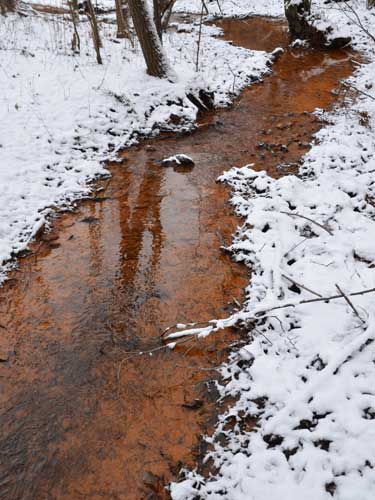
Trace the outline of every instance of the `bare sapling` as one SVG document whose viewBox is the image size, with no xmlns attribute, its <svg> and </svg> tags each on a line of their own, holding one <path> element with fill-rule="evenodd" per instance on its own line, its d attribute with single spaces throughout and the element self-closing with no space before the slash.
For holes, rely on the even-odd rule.
<svg viewBox="0 0 375 500">
<path fill-rule="evenodd" d="M 199 60 L 200 56 L 201 40 L 203 22 L 203 18 L 205 10 L 205 4 L 203 0 L 202 0 L 201 5 L 201 10 L 200 19 L 199 30 L 197 46 L 196 63 L 195 68 L 197 73 L 199 70 Z"/>
</svg>

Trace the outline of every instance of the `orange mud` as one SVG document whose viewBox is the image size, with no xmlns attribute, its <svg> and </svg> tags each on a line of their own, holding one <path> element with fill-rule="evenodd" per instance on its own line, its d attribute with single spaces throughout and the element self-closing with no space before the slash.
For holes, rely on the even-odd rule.
<svg viewBox="0 0 375 500">
<path fill-rule="evenodd" d="M 163 486 L 177 477 L 181 464 L 192 466 L 204 451 L 197 437 L 209 431 L 215 416 L 214 372 L 209 370 L 225 359 L 230 342 L 237 337 L 235 332 L 226 332 L 197 345 L 126 360 L 117 379 L 119 365 L 130 352 L 160 346 L 159 334 L 172 323 L 223 317 L 233 311 L 233 298 L 240 300 L 248 278 L 246 270 L 220 251 L 221 241 L 229 242 L 238 222 L 227 203 L 229 194 L 225 187 L 214 182 L 218 175 L 233 165 L 241 166 L 251 162 L 277 176 L 295 168 L 294 164 L 308 148 L 309 137 L 321 126 L 310 113 L 315 107 L 328 108 L 337 98 L 330 91 L 352 71 L 350 56 L 344 52 L 287 51 L 275 65 L 273 74 L 244 92 L 232 109 L 216 111 L 201 117 L 199 129 L 190 135 L 164 137 L 143 143 L 123 153 L 123 163 L 110 166 L 113 176 L 93 200 L 81 203 L 75 213 L 61 214 L 54 220 L 52 232 L 40 237 L 0 292 L 0 429 L 0 498 L 8 500 L 151 499 L 168 498 Z M 222 22 L 227 38 L 244 47 L 269 50 L 289 44 L 284 23 L 258 19 Z M 163 168 L 155 162 L 177 152 L 191 155 L 197 164 L 191 170 Z M 282 171 L 275 168 L 280 162 L 292 165 Z"/>
</svg>

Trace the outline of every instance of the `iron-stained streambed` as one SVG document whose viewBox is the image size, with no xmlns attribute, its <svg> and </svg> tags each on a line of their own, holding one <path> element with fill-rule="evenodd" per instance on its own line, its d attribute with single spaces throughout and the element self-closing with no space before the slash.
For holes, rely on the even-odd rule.
<svg viewBox="0 0 375 500">
<path fill-rule="evenodd" d="M 147 356 L 126 359 L 132 352 L 160 346 L 160 333 L 171 324 L 226 316 L 241 299 L 249 272 L 219 250 L 224 240 L 227 244 L 239 223 L 228 204 L 229 190 L 214 181 L 225 169 L 250 163 L 276 176 L 295 172 L 295 164 L 308 149 L 312 134 L 322 126 L 311 112 L 317 107 L 327 109 L 339 98 L 331 91 L 352 72 L 351 55 L 343 51 L 326 52 L 289 49 L 285 22 L 257 18 L 220 23 L 225 31 L 225 38 L 245 47 L 270 51 L 279 46 L 286 49 L 265 81 L 246 90 L 231 109 L 214 111 L 201 117 L 201 125 L 195 132 L 182 136 L 171 135 L 144 142 L 122 154 L 123 163 L 110 165 L 113 175 L 91 201 L 82 202 L 75 213 L 61 214 L 53 223 L 53 229 L 36 242 L 1 291 L 1 351 L 8 353 L 0 364 L 0 497 L 7 500 L 46 499 L 159 499 L 168 497 L 164 484 L 177 479 L 181 465 L 193 466 L 204 450 L 198 437 L 211 429 L 215 419 L 214 368 L 224 360 L 237 332 L 228 331 L 198 344 L 173 351 L 166 350 Z M 194 169 L 161 168 L 155 161 L 179 152 L 192 156 L 196 164 Z"/>
</svg>

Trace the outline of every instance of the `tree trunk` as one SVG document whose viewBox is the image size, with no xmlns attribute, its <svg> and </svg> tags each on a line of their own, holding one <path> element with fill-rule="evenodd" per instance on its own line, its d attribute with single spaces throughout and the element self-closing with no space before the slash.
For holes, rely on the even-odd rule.
<svg viewBox="0 0 375 500">
<path fill-rule="evenodd" d="M 297 39 L 308 40 L 312 46 L 326 49 L 343 47 L 349 44 L 352 39 L 349 37 L 335 36 L 333 26 L 322 25 L 319 21 L 318 17 L 314 17 L 311 12 L 311 0 L 284 0 L 285 14 L 288 21 L 290 34 L 292 39 Z"/>
<path fill-rule="evenodd" d="M 147 70 L 150 75 L 160 78 L 167 78 L 169 71 L 169 65 L 166 57 L 163 51 L 152 16 L 147 5 L 147 0 L 128 0 L 130 11 L 133 21 L 135 30 L 140 43 L 147 67 Z"/>
<path fill-rule="evenodd" d="M 95 11 L 91 0 L 86 0 L 87 7 L 86 14 L 90 23 L 92 31 L 92 36 L 98 64 L 102 65 L 102 60 L 101 56 L 100 49 L 102 45 L 100 37 L 98 25 Z"/>
<path fill-rule="evenodd" d="M 159 38 L 162 44 L 162 17 L 161 0 L 153 0 L 154 21 L 155 25 Z"/>
<path fill-rule="evenodd" d="M 78 9 L 78 4 L 76 0 L 74 2 L 70 1 L 68 1 L 68 5 L 74 30 L 72 39 L 71 48 L 73 52 L 80 52 L 80 37 L 78 31 L 79 16 Z"/>
<path fill-rule="evenodd" d="M 172 14 L 173 8 L 176 0 L 169 0 L 164 2 L 164 8 L 162 12 L 162 30 L 166 30 L 169 24 L 170 19 Z"/>
<path fill-rule="evenodd" d="M 284 0 L 285 13 L 289 26 L 289 30 L 292 37 L 294 39 L 298 38 L 303 39 L 309 38 L 309 26 L 307 20 L 311 13 L 311 0 L 300 0 L 298 3 L 293 0 Z"/>
<path fill-rule="evenodd" d="M 115 0 L 116 13 L 117 29 L 117 38 L 126 38 L 128 34 L 127 35 L 126 25 L 123 13 L 122 4 L 122 0 Z"/>
<path fill-rule="evenodd" d="M 14 12 L 16 7 L 16 0 L 0 0 L 0 12 L 3 16 L 4 15 L 8 12 Z"/>
</svg>

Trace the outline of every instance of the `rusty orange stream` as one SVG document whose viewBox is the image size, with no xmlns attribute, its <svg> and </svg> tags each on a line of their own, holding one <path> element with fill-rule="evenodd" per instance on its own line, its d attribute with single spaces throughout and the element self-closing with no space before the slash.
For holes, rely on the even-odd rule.
<svg viewBox="0 0 375 500">
<path fill-rule="evenodd" d="M 124 363 L 117 381 L 118 364 L 132 351 L 158 347 L 160 331 L 172 323 L 223 317 L 233 309 L 233 299 L 241 300 L 248 272 L 219 251 L 222 238 L 228 243 L 237 223 L 228 205 L 228 191 L 214 180 L 230 166 L 251 163 L 278 176 L 294 169 L 293 165 L 308 148 L 309 138 L 321 126 L 310 113 L 315 107 L 328 108 L 337 98 L 330 91 L 353 70 L 346 52 L 287 51 L 275 65 L 273 74 L 244 92 L 233 108 L 201 116 L 201 127 L 196 132 L 181 137 L 171 136 L 145 142 L 123 154 L 123 163 L 111 165 L 112 177 L 92 201 L 81 203 L 76 213 L 60 215 L 53 223 L 53 231 L 41 237 L 1 291 L 0 430 L 0 498 L 9 500 L 84 499 L 136 499 L 167 498 L 163 485 L 176 478 L 181 464 L 193 465 L 200 452 L 198 436 L 207 431 L 215 414 L 215 392 L 211 390 L 215 372 L 209 370 L 225 358 L 228 347 L 235 334 L 230 331 L 193 348 L 130 359 Z M 245 21 L 222 22 L 227 38 L 244 47 L 269 50 L 288 43 L 284 23 L 257 18 Z M 187 171 L 160 167 L 155 161 L 178 152 L 193 156 L 197 166 Z M 289 164 L 283 171 L 276 168 L 279 163 Z"/>
</svg>

